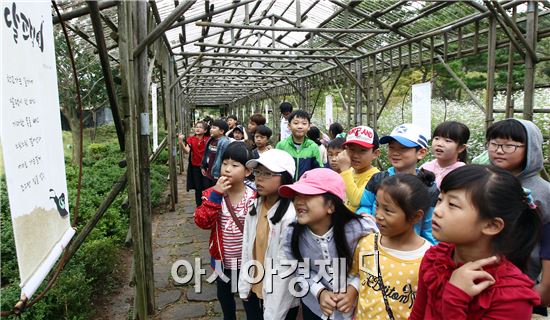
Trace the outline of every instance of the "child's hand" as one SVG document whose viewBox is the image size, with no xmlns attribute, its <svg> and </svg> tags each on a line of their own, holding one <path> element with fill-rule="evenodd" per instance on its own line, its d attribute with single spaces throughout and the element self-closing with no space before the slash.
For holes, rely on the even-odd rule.
<svg viewBox="0 0 550 320">
<path fill-rule="evenodd" d="M 347 150 L 344 150 L 338 154 L 337 159 L 337 164 L 339 168 L 342 172 L 349 169 L 351 166 L 351 160 L 347 153 Z"/>
<path fill-rule="evenodd" d="M 473 297 L 477 295 L 487 288 L 495 283 L 495 279 L 487 272 L 483 270 L 484 266 L 496 263 L 499 259 L 495 256 L 478 260 L 473 262 L 469 262 L 454 271 L 451 276 L 449 282 L 463 291 L 470 296 Z"/>
<path fill-rule="evenodd" d="M 225 194 L 227 190 L 231 189 L 231 185 L 227 177 L 223 176 L 221 176 L 218 180 L 214 188 L 215 191 L 221 194 Z"/>
<path fill-rule="evenodd" d="M 338 293 L 337 296 L 337 310 L 343 313 L 347 313 L 353 310 L 354 305 L 357 300 L 358 293 L 356 289 L 352 285 L 348 285 L 347 288 L 346 293 Z"/>
<path fill-rule="evenodd" d="M 325 289 L 320 293 L 319 298 L 320 308 L 323 313 L 327 316 L 331 316 L 335 309 L 336 309 L 337 303 L 337 299 L 336 294 L 330 291 Z"/>
<path fill-rule="evenodd" d="M 208 175 L 207 174 L 206 170 L 203 168 L 201 168 L 201 174 L 204 176 Z"/>
</svg>

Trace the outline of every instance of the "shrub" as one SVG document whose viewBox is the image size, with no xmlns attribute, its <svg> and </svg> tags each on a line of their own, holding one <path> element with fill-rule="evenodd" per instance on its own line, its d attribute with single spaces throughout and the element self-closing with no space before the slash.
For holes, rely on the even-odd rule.
<svg viewBox="0 0 550 320">
<path fill-rule="evenodd" d="M 53 288 L 37 303 L 22 314 L 22 319 L 88 319 L 93 316 L 93 301 L 95 295 L 108 294 L 114 283 L 114 271 L 118 260 L 118 256 L 129 227 L 129 214 L 120 207 L 127 194 L 126 190 L 119 194 L 80 248 L 66 266 Z M 113 185 L 127 169 L 118 167 L 119 161 L 125 158 L 124 153 L 120 152 L 114 132 L 114 127 L 102 128 L 97 131 L 96 140 L 99 136 L 106 142 L 89 144 L 85 149 L 81 194 L 77 228 L 79 232 L 92 217 L 111 189 Z M 1 240 L 1 310 L 10 310 L 19 298 L 18 271 L 10 213 L 4 176 L 0 180 Z M 155 164 L 151 164 L 151 198 L 153 206 L 158 205 L 166 186 L 168 152 L 164 150 Z M 76 202 L 78 175 L 79 168 L 70 164 L 70 158 L 66 158 L 66 175 L 71 218 L 74 218 L 74 206 Z M 41 292 L 44 287 L 43 283 L 37 292 Z"/>
</svg>

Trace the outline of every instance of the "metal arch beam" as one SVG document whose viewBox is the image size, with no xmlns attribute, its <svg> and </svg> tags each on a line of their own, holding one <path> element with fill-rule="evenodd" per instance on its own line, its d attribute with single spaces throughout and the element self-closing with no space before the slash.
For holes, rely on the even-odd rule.
<svg viewBox="0 0 550 320">
<path fill-rule="evenodd" d="M 286 27 L 267 26 L 255 25 L 247 25 L 229 24 L 223 23 L 201 22 L 196 23 L 197 26 L 208 27 L 227 28 L 240 29 L 263 30 L 272 31 L 270 30 L 279 31 L 302 32 L 315 32 L 338 33 L 387 33 L 391 30 L 383 29 L 349 29 L 327 28 L 308 28 Z"/>
<path fill-rule="evenodd" d="M 302 48 L 286 47 L 288 48 L 280 47 L 265 47 L 243 46 L 235 45 L 217 44 L 213 44 L 201 42 L 193 44 L 196 46 L 202 46 L 216 48 L 240 49 L 245 50 L 271 51 L 314 51 L 312 52 L 319 51 L 333 51 L 348 50 L 348 48 L 334 47 L 336 48 L 325 48 L 327 47 L 319 48 Z"/>
<path fill-rule="evenodd" d="M 247 54 L 246 57 L 263 58 L 268 58 L 291 59 L 332 59 L 336 56 L 328 55 L 292 55 L 270 54 Z M 201 54 L 205 57 L 238 57 L 242 58 L 243 54 L 234 53 L 214 52 L 187 52 L 185 53 L 174 53 L 174 55 L 188 57 L 193 56 L 197 56 Z M 337 56 L 338 58 L 343 59 L 357 59 L 361 57 L 357 56 Z M 316 61 L 317 63 L 322 61 Z"/>
</svg>

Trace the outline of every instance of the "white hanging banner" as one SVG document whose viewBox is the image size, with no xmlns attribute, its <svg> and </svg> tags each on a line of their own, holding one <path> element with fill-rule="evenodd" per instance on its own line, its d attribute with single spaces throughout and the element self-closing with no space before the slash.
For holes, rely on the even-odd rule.
<svg viewBox="0 0 550 320">
<path fill-rule="evenodd" d="M 266 102 L 264 106 L 265 114 L 266 121 L 266 125 L 269 124 L 269 108 L 267 102 Z"/>
<path fill-rule="evenodd" d="M 330 125 L 333 123 L 333 98 L 331 95 L 327 95 L 326 97 L 325 95 L 325 122 L 326 130 L 329 130 Z"/>
<path fill-rule="evenodd" d="M 49 272 L 74 234 L 74 230 L 70 225 L 70 220 L 61 128 L 52 20 L 50 2 L 2 1 L 0 19 L 2 39 L 2 73 L 1 77 L 2 93 L 1 131 L 0 138 L 2 146 L 6 178 L 22 292 L 21 297 L 31 297 Z"/>
<path fill-rule="evenodd" d="M 151 86 L 151 90 L 152 110 L 152 117 L 153 139 L 153 152 L 157 150 L 158 148 L 158 123 L 157 94 L 157 84 L 152 82 Z"/>
<path fill-rule="evenodd" d="M 432 89 L 431 82 L 423 83 L 412 85 L 412 123 L 420 127 L 423 131 L 422 133 L 429 139 L 431 139 L 431 93 Z"/>
</svg>

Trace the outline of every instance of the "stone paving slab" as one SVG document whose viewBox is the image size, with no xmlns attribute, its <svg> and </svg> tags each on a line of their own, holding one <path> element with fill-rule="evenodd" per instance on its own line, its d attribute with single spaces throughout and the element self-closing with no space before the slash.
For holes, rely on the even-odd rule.
<svg viewBox="0 0 550 320">
<path fill-rule="evenodd" d="M 185 175 L 178 175 L 179 194 L 175 212 L 168 212 L 169 206 L 165 205 L 154 219 L 153 224 L 153 259 L 154 266 L 156 303 L 157 311 L 153 319 L 165 320 L 180 319 L 195 319 L 199 320 L 212 319 L 223 319 L 220 305 L 217 299 L 215 284 L 208 284 L 206 279 L 212 272 L 209 266 L 210 258 L 208 250 L 209 230 L 202 230 L 195 225 L 193 217 L 195 208 L 193 192 L 185 192 Z M 201 258 L 202 267 L 206 270 L 206 274 L 201 277 L 201 283 L 202 289 L 200 293 L 195 292 L 195 273 L 188 284 L 178 284 L 172 279 L 171 270 L 173 263 L 179 260 L 185 260 L 195 267 L 195 258 Z M 238 312 L 237 319 L 246 319 L 240 299 L 236 298 Z M 179 275 L 184 276 L 186 271 L 183 267 L 179 269 Z"/>
</svg>

